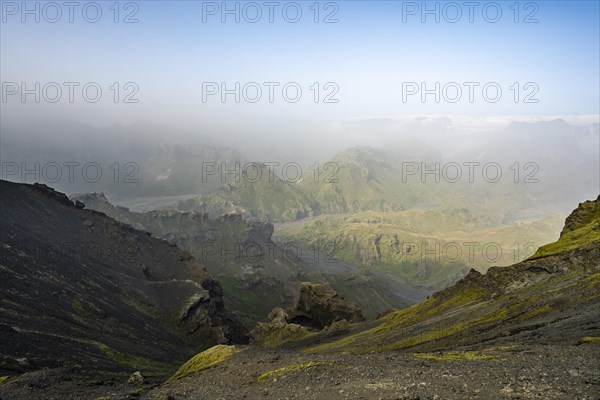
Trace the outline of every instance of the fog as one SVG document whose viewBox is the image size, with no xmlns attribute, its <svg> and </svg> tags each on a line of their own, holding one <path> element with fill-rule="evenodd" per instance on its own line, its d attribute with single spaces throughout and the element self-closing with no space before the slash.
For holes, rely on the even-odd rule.
<svg viewBox="0 0 600 400">
<path fill-rule="evenodd" d="M 404 2 L 277 3 L 273 9 L 263 3 L 159 1 L 134 3 L 65 5 L 60 3 L 2 2 L 1 69 L 2 88 L 1 135 L 2 179 L 28 182 L 43 181 L 69 193 L 80 191 L 106 191 L 125 198 L 144 194 L 144 190 L 69 177 L 74 165 L 53 178 L 47 169 L 72 162 L 101 164 L 104 180 L 117 168 L 154 182 L 166 175 L 159 170 L 177 164 L 177 151 L 167 156 L 164 149 L 222 146 L 246 162 L 297 163 L 304 167 L 327 162 L 346 150 L 358 146 L 385 150 L 402 159 L 444 162 L 536 163 L 545 181 L 536 186 L 538 200 L 544 187 L 549 201 L 581 201 L 598 193 L 600 80 L 598 4 L 594 2 L 550 2 L 536 7 L 483 4 L 478 5 Z M 560 188 L 569 189 L 565 196 L 549 195 Z M 207 161 L 221 162 L 214 153 Z M 178 195 L 166 189 L 162 196 Z M 207 156 L 199 149 L 196 158 Z"/>
</svg>

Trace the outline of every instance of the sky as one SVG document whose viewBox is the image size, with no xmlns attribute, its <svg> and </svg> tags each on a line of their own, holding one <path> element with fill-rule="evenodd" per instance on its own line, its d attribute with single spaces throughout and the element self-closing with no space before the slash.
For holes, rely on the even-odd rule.
<svg viewBox="0 0 600 400">
<path fill-rule="evenodd" d="M 72 11 L 62 2 L 3 2 L 0 38 L 0 75 L 2 82 L 2 114 L 4 118 L 58 117 L 99 125 L 143 121 L 172 124 L 182 128 L 233 126 L 240 130 L 252 125 L 268 128 L 270 123 L 310 124 L 318 122 L 376 118 L 397 118 L 410 115 L 457 115 L 478 117 L 548 115 L 598 115 L 600 107 L 599 1 L 481 2 L 412 2 L 390 1 L 207 2 L 195 1 L 75 2 Z M 22 96 L 22 88 L 33 90 L 33 94 Z M 73 102 L 69 101 L 69 88 L 73 88 Z M 97 87 L 103 93 L 95 97 Z"/>
</svg>

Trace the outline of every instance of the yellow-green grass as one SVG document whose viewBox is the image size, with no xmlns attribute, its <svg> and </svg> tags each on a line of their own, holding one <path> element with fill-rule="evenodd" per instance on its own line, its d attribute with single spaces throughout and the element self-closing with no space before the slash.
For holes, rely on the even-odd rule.
<svg viewBox="0 0 600 400">
<path fill-rule="evenodd" d="M 520 297 L 513 293 L 503 295 L 492 300 L 486 300 L 485 289 L 475 287 L 453 293 L 450 297 L 434 296 L 415 306 L 388 314 L 379 320 L 379 325 L 355 333 L 332 342 L 323 343 L 309 348 L 304 351 L 311 353 L 335 351 L 362 354 L 372 351 L 380 351 L 404 349 L 456 335 L 463 335 L 473 329 L 492 325 L 517 316 L 523 321 L 552 311 L 551 304 L 538 304 L 541 298 L 539 292 L 548 282 L 536 283 L 537 290 L 530 292 L 533 288 L 527 288 L 527 292 Z M 578 283 L 582 285 L 589 281 L 595 281 L 588 276 Z M 455 309 L 463 318 L 454 318 Z M 461 342 L 466 339 L 456 339 Z"/>
<path fill-rule="evenodd" d="M 165 369 L 166 366 L 157 361 L 148 359 L 131 354 L 119 351 L 103 343 L 92 341 L 91 342 L 107 356 L 114 361 L 122 365 L 130 368 L 134 370 L 153 371 L 161 371 Z"/>
<path fill-rule="evenodd" d="M 546 245 L 539 248 L 536 252 L 530 259 L 533 259 L 545 257 L 572 250 L 596 243 L 596 244 L 600 243 L 600 207 L 594 213 L 593 217 L 590 218 L 587 223 L 575 230 L 564 232 L 558 241 Z"/>
<path fill-rule="evenodd" d="M 596 337 L 588 336 L 586 337 L 582 337 L 579 342 L 583 344 L 600 344 L 600 337 Z"/>
<path fill-rule="evenodd" d="M 292 343 L 313 337 L 317 335 L 317 332 L 308 331 L 308 329 L 297 325 L 283 323 L 279 324 L 269 323 L 271 324 L 259 323 L 253 334 L 254 343 L 263 348 L 277 348 Z"/>
<path fill-rule="evenodd" d="M 450 361 L 477 360 L 490 360 L 496 358 L 492 355 L 488 354 L 484 354 L 478 351 L 449 351 L 444 353 L 412 353 L 413 356 L 418 358 L 439 361 Z"/>
<path fill-rule="evenodd" d="M 523 321 L 528 320 L 533 318 L 547 313 L 551 311 L 552 311 L 552 306 L 551 308 L 550 304 L 544 304 L 546 305 L 537 308 L 519 317 L 519 320 Z"/>
<path fill-rule="evenodd" d="M 453 324 L 441 324 L 432 329 L 426 328 L 418 332 L 408 332 L 405 328 L 412 328 L 430 318 L 443 315 L 446 311 L 459 306 L 465 307 L 475 302 L 475 309 L 487 304 L 481 301 L 486 291 L 479 288 L 471 288 L 454 294 L 451 298 L 444 302 L 439 299 L 432 297 L 412 307 L 389 314 L 382 318 L 382 323 L 375 327 L 343 338 L 334 342 L 326 343 L 309 348 L 306 352 L 345 351 L 356 353 L 366 353 L 372 351 L 394 350 L 411 347 L 426 342 L 457 334 L 473 326 L 490 323 L 506 318 L 507 314 L 506 310 L 497 310 L 479 317 Z"/>
<path fill-rule="evenodd" d="M 179 369 L 169 380 L 170 381 L 177 380 L 188 376 L 220 363 L 228 359 L 235 354 L 243 350 L 235 346 L 221 345 L 217 345 L 206 350 L 198 354 L 189 360 L 182 366 Z"/>
<path fill-rule="evenodd" d="M 272 370 L 268 371 L 264 373 L 258 377 L 257 381 L 260 382 L 267 379 L 272 379 L 298 371 L 303 370 L 321 365 L 328 364 L 324 362 L 316 362 L 310 361 L 310 362 L 299 364 L 295 364 Z"/>
</svg>

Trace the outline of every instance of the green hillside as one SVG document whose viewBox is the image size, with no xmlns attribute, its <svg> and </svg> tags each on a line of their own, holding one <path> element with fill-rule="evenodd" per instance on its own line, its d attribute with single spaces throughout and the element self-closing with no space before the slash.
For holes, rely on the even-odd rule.
<svg viewBox="0 0 600 400">
<path fill-rule="evenodd" d="M 470 267 L 483 272 L 493 265 L 506 266 L 522 260 L 531 255 L 541 244 L 554 240 L 560 229 L 561 223 L 560 218 L 552 217 L 530 221 L 521 221 L 506 225 L 493 225 L 489 219 L 464 209 L 437 210 L 431 209 L 414 209 L 400 212 L 364 212 L 351 215 L 331 215 L 314 218 L 303 223 L 283 224 L 278 225 L 275 239 L 297 241 L 307 247 L 315 246 L 326 247 L 338 258 L 347 262 L 359 265 L 366 269 L 382 270 L 403 279 L 413 285 L 427 287 L 438 290 L 448 286 L 465 275 Z"/>
</svg>

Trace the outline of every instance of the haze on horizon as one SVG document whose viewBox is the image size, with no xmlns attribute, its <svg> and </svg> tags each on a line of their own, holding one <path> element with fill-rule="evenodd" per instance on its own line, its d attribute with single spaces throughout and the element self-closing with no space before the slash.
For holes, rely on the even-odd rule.
<svg viewBox="0 0 600 400">
<path fill-rule="evenodd" d="M 363 146 L 391 151 L 404 148 L 448 161 L 482 156 L 497 148 L 507 149 L 500 162 L 539 162 L 551 186 L 560 187 L 562 175 L 572 164 L 587 183 L 576 192 L 587 196 L 600 191 L 598 179 L 600 115 L 599 3 L 586 1 L 556 2 L 478 3 L 473 9 L 460 2 L 276 2 L 273 9 L 261 2 L 146 1 L 113 3 L 78 3 L 72 11 L 61 3 L 43 2 L 26 3 L 2 2 L 0 46 L 2 93 L 0 154 L 3 162 L 91 160 L 129 161 L 144 165 L 156 161 L 156 145 L 182 146 L 214 144 L 233 148 L 251 161 L 297 162 L 304 166 L 325 162 L 352 147 Z M 58 183 L 57 187 L 71 194 L 76 188 Z"/>
</svg>

